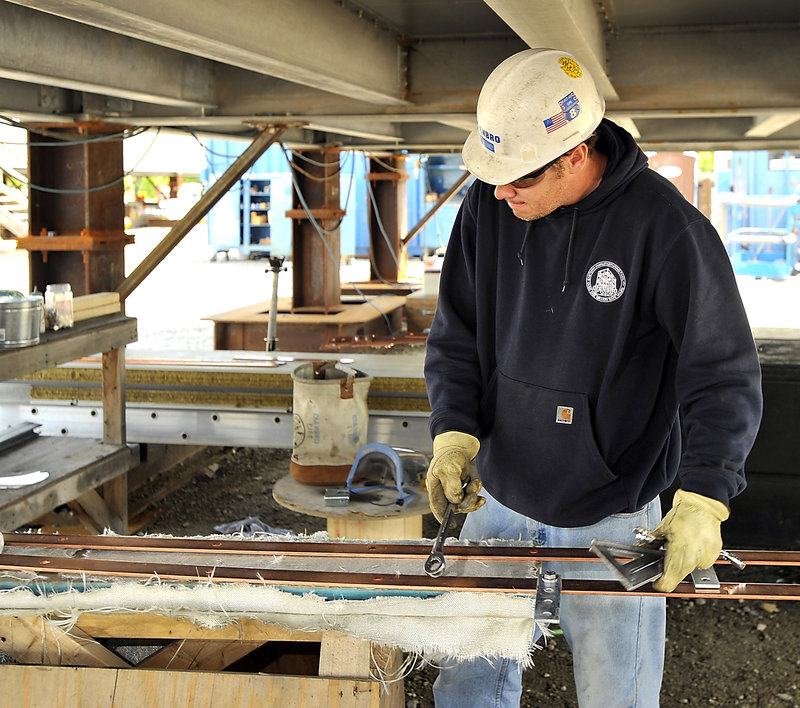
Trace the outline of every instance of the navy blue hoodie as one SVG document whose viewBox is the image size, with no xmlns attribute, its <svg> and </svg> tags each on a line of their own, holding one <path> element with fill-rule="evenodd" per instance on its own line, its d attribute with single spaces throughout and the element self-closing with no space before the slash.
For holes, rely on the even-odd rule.
<svg viewBox="0 0 800 708">
<path fill-rule="evenodd" d="M 431 435 L 453 430 L 471 433 L 482 441 L 477 467 L 485 488 L 505 506 L 544 523 L 567 528 L 592 524 L 611 514 L 636 511 L 669 486 L 678 474 L 682 489 L 727 502 L 745 487 L 743 468 L 761 418 L 760 367 L 750 329 L 724 245 L 709 221 L 666 180 L 647 167 L 647 159 L 629 134 L 606 119 L 600 124 L 597 149 L 609 158 L 601 184 L 580 202 L 528 223 L 516 218 L 504 201 L 495 199 L 492 186 L 476 180 L 469 190 L 456 219 L 443 265 L 437 311 L 427 342 L 425 375 L 432 412 L 429 423 Z"/>
</svg>

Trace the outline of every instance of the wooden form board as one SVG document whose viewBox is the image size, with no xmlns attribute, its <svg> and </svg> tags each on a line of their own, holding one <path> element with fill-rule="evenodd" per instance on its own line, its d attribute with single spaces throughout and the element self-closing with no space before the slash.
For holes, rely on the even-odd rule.
<svg viewBox="0 0 800 708">
<path fill-rule="evenodd" d="M 189 705 L 200 708 L 224 705 L 251 706 L 366 708 L 402 708 L 404 701 L 403 680 L 384 685 L 370 678 L 376 664 L 385 672 L 398 671 L 401 654 L 335 631 L 294 632 L 246 618 L 217 629 L 204 629 L 184 620 L 159 615 L 88 613 L 80 616 L 68 633 L 38 616 L 0 616 L 0 648 L 23 665 L 0 664 L 0 676 L 9 704 L 20 707 L 43 706 L 50 708 L 110 708 L 114 706 L 150 708 L 155 705 Z M 230 671 L 220 673 L 245 654 L 269 642 L 319 644 L 319 675 L 284 675 Z M 132 638 L 139 640 L 163 640 L 164 646 L 134 667 L 97 640 Z"/>
<path fill-rule="evenodd" d="M 236 673 L 109 669 L 102 668 L 0 665 L 0 677 L 5 695 L 15 708 L 32 708 L 36 706 L 51 708 L 109 708 L 120 706 L 127 708 L 152 708 L 156 706 L 191 706 L 195 708 L 218 708 L 222 706 L 235 706 L 239 708 L 263 708 L 268 705 L 290 708 L 399 708 L 404 704 L 383 693 L 382 683 L 374 681 Z"/>
</svg>

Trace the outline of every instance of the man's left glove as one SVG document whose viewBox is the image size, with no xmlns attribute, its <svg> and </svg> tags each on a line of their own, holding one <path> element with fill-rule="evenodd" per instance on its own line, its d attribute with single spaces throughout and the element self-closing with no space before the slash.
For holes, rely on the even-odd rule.
<svg viewBox="0 0 800 708">
<path fill-rule="evenodd" d="M 695 493 L 679 490 L 675 494 L 672 508 L 653 532 L 654 537 L 666 539 L 663 575 L 652 585 L 658 592 L 672 592 L 683 579 L 695 569 L 711 567 L 717 559 L 722 549 L 722 542 L 720 526 L 729 516 L 729 508 L 720 501 Z"/>
<path fill-rule="evenodd" d="M 433 443 L 433 456 L 427 472 L 426 485 L 430 508 L 437 520 L 441 523 L 449 502 L 456 504 L 458 513 L 468 513 L 481 507 L 485 502 L 485 498 L 477 496 L 482 487 L 479 479 L 471 479 L 471 462 L 478 453 L 480 446 L 479 440 L 470 434 L 456 431 L 448 431 L 435 436 Z"/>
</svg>

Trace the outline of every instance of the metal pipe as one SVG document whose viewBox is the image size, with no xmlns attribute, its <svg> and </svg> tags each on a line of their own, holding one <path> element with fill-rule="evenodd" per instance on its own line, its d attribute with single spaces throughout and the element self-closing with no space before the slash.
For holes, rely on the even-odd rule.
<svg viewBox="0 0 800 708">
<path fill-rule="evenodd" d="M 142 261 L 134 270 L 117 288 L 121 301 L 125 300 L 172 250 L 181 240 L 210 210 L 256 161 L 270 145 L 276 141 L 290 126 L 286 124 L 268 125 L 186 214 L 170 230 L 163 239 Z"/>
<path fill-rule="evenodd" d="M 465 171 L 453 185 L 443 194 L 439 198 L 433 206 L 417 223 L 401 241 L 401 246 L 404 247 L 420 232 L 425 225 L 441 207 L 449 201 L 471 175 L 470 173 Z"/>
<path fill-rule="evenodd" d="M 266 340 L 267 344 L 266 351 L 275 351 L 277 348 L 276 327 L 277 323 L 278 299 L 278 278 L 279 274 L 283 269 L 284 257 L 270 257 L 270 269 L 273 274 L 271 301 L 269 315 L 267 336 Z"/>
</svg>

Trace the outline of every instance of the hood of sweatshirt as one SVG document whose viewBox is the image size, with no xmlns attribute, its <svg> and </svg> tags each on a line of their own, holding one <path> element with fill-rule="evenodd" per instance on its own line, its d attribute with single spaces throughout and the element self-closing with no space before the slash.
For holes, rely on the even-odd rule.
<svg viewBox="0 0 800 708">
<path fill-rule="evenodd" d="M 574 241 L 577 235 L 578 215 L 587 214 L 603 207 L 617 196 L 634 177 L 648 166 L 648 160 L 629 133 L 607 119 L 603 119 L 598 127 L 598 138 L 596 149 L 607 157 L 607 165 L 599 186 L 576 204 L 560 207 L 550 214 L 530 224 L 517 255 L 520 265 L 524 266 L 525 250 L 529 237 L 537 222 L 549 219 L 560 219 L 567 216 L 571 219 L 561 292 L 565 291 L 569 284 L 569 275 L 572 262 Z"/>
</svg>

